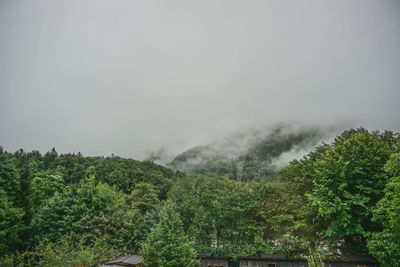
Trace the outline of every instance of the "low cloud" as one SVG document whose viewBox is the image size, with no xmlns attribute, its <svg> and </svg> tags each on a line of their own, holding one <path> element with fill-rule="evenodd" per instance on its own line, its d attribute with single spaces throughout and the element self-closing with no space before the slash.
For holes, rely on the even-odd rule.
<svg viewBox="0 0 400 267">
<path fill-rule="evenodd" d="M 211 143 L 248 129 L 271 128 L 281 122 L 296 125 L 316 125 L 322 128 L 344 121 L 353 127 L 400 130 L 399 90 L 400 48 L 400 2 L 387 0 L 385 4 L 372 0 L 340 1 L 324 2 L 309 0 L 305 8 L 304 2 L 268 1 L 203 1 L 195 2 L 174 0 L 163 3 L 151 0 L 147 1 L 78 1 L 24 1 L 2 0 L 0 6 L 0 144 L 10 151 L 18 149 L 47 151 L 55 146 L 59 152 L 81 152 L 86 155 L 116 155 L 144 159 L 149 156 L 149 151 L 157 151 L 164 158 L 169 158 L 194 146 Z M 242 150 L 240 145 L 230 153 Z"/>
</svg>

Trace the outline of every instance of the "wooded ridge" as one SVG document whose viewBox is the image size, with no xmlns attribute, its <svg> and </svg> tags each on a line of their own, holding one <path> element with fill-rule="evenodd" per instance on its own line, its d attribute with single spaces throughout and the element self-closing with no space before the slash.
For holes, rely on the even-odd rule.
<svg viewBox="0 0 400 267">
<path fill-rule="evenodd" d="M 273 165 L 273 159 L 297 144 L 303 144 L 315 139 L 316 133 L 311 131 L 289 136 L 272 135 L 232 158 L 217 160 L 218 152 L 203 161 L 184 165 L 195 154 L 210 155 L 200 148 L 182 154 L 169 164 L 175 170 L 147 161 L 138 161 L 115 156 L 103 157 L 86 157 L 80 154 L 58 154 L 54 149 L 42 155 L 39 151 L 26 152 L 21 149 L 13 153 L 0 149 L 0 266 L 72 266 L 77 265 L 96 266 L 122 254 L 142 254 L 145 266 L 197 266 L 196 253 L 207 252 L 215 255 L 237 258 L 279 253 L 291 258 L 309 255 L 311 251 L 331 259 L 351 254 L 373 256 L 384 266 L 400 266 L 400 135 L 391 131 L 373 132 L 360 128 L 344 131 L 331 142 L 317 146 L 303 158 L 294 160 L 280 169 Z"/>
</svg>

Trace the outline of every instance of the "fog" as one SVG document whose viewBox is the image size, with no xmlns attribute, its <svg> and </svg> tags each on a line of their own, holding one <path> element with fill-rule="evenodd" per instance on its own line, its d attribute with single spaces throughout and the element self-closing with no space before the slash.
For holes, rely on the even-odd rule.
<svg viewBox="0 0 400 267">
<path fill-rule="evenodd" d="M 395 0 L 283 1 L 135 1 L 121 0 L 105 1 L 1 0 L 0 6 L 0 145 L 10 152 L 18 149 L 47 151 L 55 146 L 58 152 L 81 152 L 85 155 L 117 155 L 142 159 L 152 151 L 164 150 L 165 154 L 176 154 L 193 146 L 211 143 L 247 129 L 267 128 L 280 123 L 336 130 L 361 126 L 371 129 L 385 129 L 400 131 L 400 2 Z"/>
</svg>

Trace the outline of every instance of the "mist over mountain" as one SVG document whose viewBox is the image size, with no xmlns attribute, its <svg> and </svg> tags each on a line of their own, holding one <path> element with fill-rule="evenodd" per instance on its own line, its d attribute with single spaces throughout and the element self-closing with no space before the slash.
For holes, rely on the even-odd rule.
<svg viewBox="0 0 400 267">
<path fill-rule="evenodd" d="M 337 132 L 332 128 L 326 129 L 313 127 L 309 128 L 301 127 L 295 127 L 287 125 L 280 125 L 272 128 L 264 129 L 253 129 L 236 133 L 222 140 L 208 144 L 193 147 L 179 154 L 171 161 L 166 164 L 168 167 L 185 172 L 193 176 L 200 174 L 213 173 L 220 175 L 226 175 L 231 179 L 245 181 L 261 178 L 274 179 L 277 170 L 282 167 L 288 164 L 291 160 L 302 157 L 320 143 L 329 139 L 332 134 Z M 162 160 L 162 157 L 168 154 L 165 149 L 161 149 L 159 154 L 153 152 L 151 160 Z"/>
<path fill-rule="evenodd" d="M 400 0 L 307 1 L 175 0 L 164 1 L 88 0 L 55 1 L 51 0 L 28 1 L 0 0 L 0 266 L 79 266 L 96 267 L 122 255 L 141 255 L 143 267 L 187 266 L 196 267 L 196 255 L 210 255 L 230 260 L 224 266 L 243 266 L 240 259 L 259 258 L 263 255 L 279 254 L 288 259 L 332 259 L 348 255 L 369 255 L 376 258 L 381 266 L 400 267 L 400 15 Z"/>
<path fill-rule="evenodd" d="M 20 148 L 45 152 L 54 147 L 61 153 L 81 153 L 94 156 L 113 154 L 143 160 L 148 151 L 164 147 L 164 156 L 173 156 L 199 144 L 208 144 L 215 140 L 214 136 L 226 136 L 238 129 L 291 121 L 315 124 L 321 126 L 343 120 L 353 120 L 356 125 L 349 126 L 399 131 L 400 37 L 400 1 L 331 1 L 311 1 L 307 4 L 299 1 L 201 1 L 197 2 L 174 0 L 162 4 L 158 1 L 54 1 L 50 0 L 32 1 L 2 0 L 0 4 L 0 143 L 10 152 Z"/>
</svg>

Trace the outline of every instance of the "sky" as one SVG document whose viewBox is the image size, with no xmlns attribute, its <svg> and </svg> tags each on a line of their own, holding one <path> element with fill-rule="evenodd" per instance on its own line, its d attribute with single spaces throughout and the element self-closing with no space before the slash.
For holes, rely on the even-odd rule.
<svg viewBox="0 0 400 267">
<path fill-rule="evenodd" d="M 0 145 L 10 152 L 18 149 L 47 151 L 54 147 L 61 153 L 81 152 L 85 155 L 117 155 L 142 159 L 151 151 L 163 147 L 177 153 L 196 145 L 204 144 L 247 128 L 267 127 L 281 123 L 326 127 L 334 125 L 345 128 L 362 126 L 371 129 L 400 131 L 400 0 L 271 1 L 202 0 L 197 1 L 65 0 L 0 0 Z"/>
</svg>

